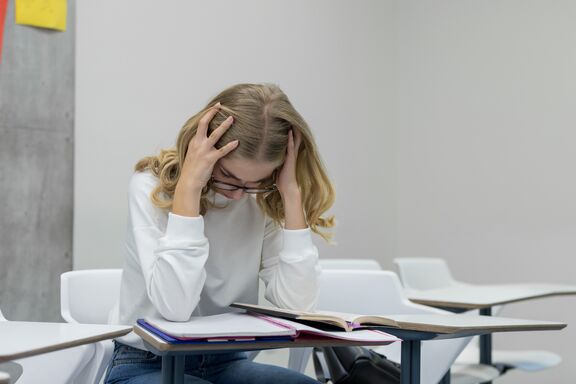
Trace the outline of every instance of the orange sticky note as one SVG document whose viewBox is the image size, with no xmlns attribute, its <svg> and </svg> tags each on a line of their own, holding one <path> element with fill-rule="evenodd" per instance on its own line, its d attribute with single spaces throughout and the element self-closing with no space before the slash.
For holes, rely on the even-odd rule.
<svg viewBox="0 0 576 384">
<path fill-rule="evenodd" d="M 67 0 L 15 0 L 15 5 L 16 23 L 21 24 L 64 31 L 66 30 L 67 6 Z"/>
<path fill-rule="evenodd" d="M 0 0 L 0 61 L 1 63 L 2 53 L 3 40 L 4 28 L 5 20 L 7 8 L 7 0 Z"/>
</svg>

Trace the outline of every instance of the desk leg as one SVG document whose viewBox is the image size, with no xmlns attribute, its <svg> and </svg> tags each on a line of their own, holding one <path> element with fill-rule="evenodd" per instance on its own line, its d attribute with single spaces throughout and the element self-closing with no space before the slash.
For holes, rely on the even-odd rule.
<svg viewBox="0 0 576 384">
<path fill-rule="evenodd" d="M 420 384 L 421 351 L 421 341 L 408 341 L 402 341 L 401 356 L 401 384 Z"/>
<path fill-rule="evenodd" d="M 480 335 L 480 364 L 492 365 L 492 334 Z M 492 312 L 491 306 L 487 308 L 480 309 L 480 315 L 491 316 Z M 489 384 L 492 382 L 486 382 L 482 384 Z"/>
<path fill-rule="evenodd" d="M 166 355 L 162 356 L 162 366 L 161 370 L 162 374 L 162 384 L 174 384 L 174 373 L 175 357 L 170 355 Z"/>
<path fill-rule="evenodd" d="M 179 355 L 175 357 L 174 370 L 174 384 L 184 384 L 184 370 L 185 356 L 183 355 Z"/>
<path fill-rule="evenodd" d="M 184 371 L 185 355 L 172 356 L 174 355 L 166 355 L 162 357 L 162 366 L 161 370 L 162 374 L 162 384 L 184 384 Z"/>
</svg>

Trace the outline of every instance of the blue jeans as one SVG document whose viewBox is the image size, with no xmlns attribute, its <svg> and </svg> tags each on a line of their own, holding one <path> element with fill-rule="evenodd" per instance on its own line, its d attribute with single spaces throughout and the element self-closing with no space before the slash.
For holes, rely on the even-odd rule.
<svg viewBox="0 0 576 384">
<path fill-rule="evenodd" d="M 285 368 L 257 363 L 248 360 L 243 352 L 230 353 L 195 355 L 186 356 L 184 369 L 185 375 L 185 384 L 258 384 L 271 383 L 294 384 L 317 384 L 318 382 L 307 376 Z M 115 343 L 114 353 L 108 369 L 104 384 L 157 384 L 161 383 L 161 357 L 150 352 L 141 350 L 116 342 Z"/>
</svg>

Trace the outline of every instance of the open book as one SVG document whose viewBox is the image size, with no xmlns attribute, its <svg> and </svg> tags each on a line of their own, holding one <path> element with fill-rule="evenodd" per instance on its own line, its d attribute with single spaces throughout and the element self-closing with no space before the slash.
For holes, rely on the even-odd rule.
<svg viewBox="0 0 576 384">
<path fill-rule="evenodd" d="M 465 314 L 417 314 L 363 315 L 326 311 L 308 312 L 271 307 L 240 303 L 232 303 L 232 307 L 240 308 L 252 313 L 257 313 L 305 323 L 314 326 L 329 325 L 348 332 L 377 327 L 395 328 L 405 330 L 438 333 L 462 333 L 469 332 L 478 333 L 539 330 L 556 330 L 564 328 L 567 324 L 554 322 L 471 315 Z"/>
<path fill-rule="evenodd" d="M 395 327 L 399 327 L 396 321 L 390 318 L 381 316 L 372 316 L 358 315 L 346 313 L 323 311 L 309 312 L 272 307 L 241 303 L 232 303 L 231 307 L 241 308 L 253 313 L 257 313 L 297 321 L 322 324 L 340 328 L 345 331 L 350 331 L 361 328 L 365 325 L 375 325 Z"/>
<path fill-rule="evenodd" d="M 325 331 L 303 324 L 284 319 L 272 318 L 267 316 L 239 313 L 226 313 L 217 315 L 191 318 L 185 322 L 173 322 L 157 317 L 150 317 L 138 320 L 138 324 L 164 340 L 173 343 L 200 342 L 248 342 L 286 340 L 292 340 L 304 338 L 325 339 L 336 339 L 374 343 L 382 345 L 400 340 L 396 337 L 377 330 L 366 330 L 359 332 L 349 333 L 342 331 Z"/>
</svg>

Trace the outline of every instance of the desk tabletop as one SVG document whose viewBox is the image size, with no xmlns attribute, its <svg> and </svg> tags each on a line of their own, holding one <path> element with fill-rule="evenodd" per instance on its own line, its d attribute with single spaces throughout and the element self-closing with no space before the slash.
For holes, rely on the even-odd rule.
<svg viewBox="0 0 576 384">
<path fill-rule="evenodd" d="M 138 324 L 134 325 L 134 332 L 138 335 L 150 346 L 157 352 L 161 354 L 167 352 L 189 352 L 228 351 L 242 351 L 272 349 L 283 348 L 335 346 L 362 346 L 369 345 L 374 346 L 387 345 L 395 341 L 370 342 L 366 341 L 357 341 L 333 339 L 316 339 L 312 337 L 307 337 L 302 339 L 277 341 L 251 342 L 219 343 L 177 344 L 171 344 L 153 334 Z"/>
<path fill-rule="evenodd" d="M 544 321 L 470 315 L 433 315 L 393 315 L 394 319 L 402 322 L 402 328 L 380 327 L 375 328 L 399 337 L 405 340 L 423 340 L 457 338 L 496 332 L 531 331 L 560 330 L 567 326 L 563 323 Z M 134 332 L 138 335 L 157 353 L 197 352 L 243 350 L 256 350 L 280 348 L 337 346 L 352 346 L 385 345 L 391 342 L 366 342 L 332 339 L 316 339 L 309 337 L 287 341 L 245 342 L 225 343 L 177 344 L 168 343 L 137 324 L 134 327 Z"/>
<path fill-rule="evenodd" d="M 68 348 L 123 336 L 132 330 L 132 326 L 125 326 L 98 324 L 80 324 L 12 321 L 1 321 L 0 326 L 0 362 L 9 361 Z"/>
<path fill-rule="evenodd" d="M 437 307 L 466 309 L 467 310 L 484 308 L 511 303 L 553 296 L 568 295 L 576 295 L 576 286 L 572 285 L 550 284 L 532 283 L 534 284 L 515 284 L 481 285 L 458 283 L 458 284 L 443 288 L 424 290 L 414 290 L 406 289 L 406 294 L 411 301 L 421 304 Z"/>
</svg>

